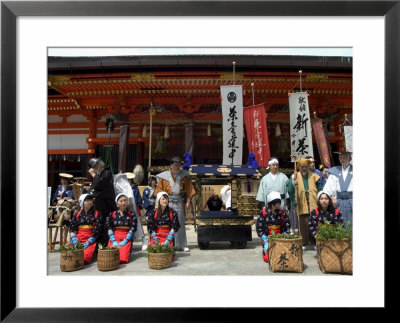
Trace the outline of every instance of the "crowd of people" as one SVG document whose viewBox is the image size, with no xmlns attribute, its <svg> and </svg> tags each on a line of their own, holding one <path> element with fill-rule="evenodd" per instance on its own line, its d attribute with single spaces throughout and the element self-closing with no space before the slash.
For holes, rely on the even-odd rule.
<svg viewBox="0 0 400 323">
<path fill-rule="evenodd" d="M 71 245 L 83 244 L 86 264 L 91 262 L 97 245 L 120 248 L 120 263 L 128 263 L 133 240 L 142 240 L 142 250 L 148 249 L 148 241 L 142 226 L 141 215 L 143 211 L 146 220 L 150 246 L 157 243 L 172 246 L 181 251 L 189 252 L 185 227 L 185 208 L 189 208 L 195 192 L 187 171 L 181 167 L 183 163 L 179 157 L 175 157 L 170 160 L 170 169 L 148 178 L 148 185 L 141 195 L 138 187 L 143 179 L 144 169 L 138 164 L 132 173 L 125 173 L 131 192 L 116 193 L 114 177 L 101 158 L 90 158 L 88 172 L 93 178 L 89 190 L 85 190 L 83 178 L 75 178 L 80 187 L 79 210 L 71 216 L 69 227 Z M 314 159 L 310 156 L 298 159 L 296 171 L 289 177 L 279 171 L 279 160 L 275 156 L 268 161 L 269 172 L 261 179 L 256 198 L 260 205 L 260 210 L 256 223 L 256 231 L 263 245 L 263 259 L 268 262 L 268 236 L 274 232 L 278 234 L 292 234 L 297 233 L 301 236 L 303 248 L 314 248 L 318 225 L 327 221 L 332 224 L 337 223 L 352 224 L 352 184 L 353 168 L 351 164 L 352 152 L 347 151 L 339 153 L 340 166 L 329 168 L 322 168 L 322 172 L 316 169 Z M 65 199 L 72 200 L 74 196 L 69 181 L 73 176 L 65 173 L 60 173 L 60 183 L 52 199 L 53 206 Z M 221 189 L 221 196 L 227 210 L 230 209 L 231 187 L 229 183 Z"/>
<path fill-rule="evenodd" d="M 142 196 L 138 187 L 143 178 L 144 171 L 141 165 L 136 165 L 134 171 L 125 173 L 126 179 L 130 185 L 131 192 L 126 191 L 116 194 L 115 177 L 106 167 L 104 161 L 100 158 L 90 158 L 88 173 L 93 177 L 89 190 L 85 189 L 81 178 L 75 178 L 80 187 L 80 195 L 76 202 L 79 206 L 77 212 L 72 215 L 69 225 L 70 237 L 70 244 L 76 246 L 79 242 L 84 248 L 84 258 L 85 264 L 90 263 L 95 253 L 95 245 L 100 244 L 104 247 L 116 247 L 120 249 L 120 263 L 128 263 L 133 240 L 142 240 L 142 251 L 148 250 L 148 242 L 142 226 L 141 216 L 143 211 L 147 224 L 147 228 L 151 246 L 156 243 L 173 246 L 178 250 L 189 252 L 185 227 L 185 208 L 189 207 L 195 191 L 186 170 L 181 169 L 181 158 L 175 157 L 171 160 L 169 170 L 148 178 L 148 185 L 143 191 Z M 74 177 L 66 173 L 59 173 L 61 184 L 57 188 L 51 201 L 54 206 L 65 200 L 74 201 L 73 189 L 69 182 Z"/>
<path fill-rule="evenodd" d="M 315 168 L 315 160 L 310 156 L 297 160 L 297 169 L 289 178 L 279 171 L 279 160 L 274 157 L 269 160 L 269 173 L 262 178 L 256 199 L 259 201 L 261 210 L 258 216 L 256 224 L 257 233 L 263 246 L 263 258 L 267 262 L 268 237 L 272 232 L 286 234 L 298 233 L 302 239 L 303 250 L 315 248 L 315 238 L 319 225 L 327 221 L 331 224 L 341 223 L 345 225 L 352 224 L 352 187 L 353 167 L 351 163 L 352 155 L 351 151 L 337 152 L 341 165 L 330 168 L 322 167 L 323 173 Z"/>
</svg>

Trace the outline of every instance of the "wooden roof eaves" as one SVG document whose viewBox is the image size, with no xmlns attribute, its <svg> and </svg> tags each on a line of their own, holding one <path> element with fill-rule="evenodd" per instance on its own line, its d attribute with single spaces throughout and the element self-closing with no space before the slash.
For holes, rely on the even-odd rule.
<svg viewBox="0 0 400 323">
<path fill-rule="evenodd" d="M 309 67 L 330 69 L 335 68 L 352 69 L 352 57 L 301 56 L 295 56 L 289 55 L 285 56 L 269 55 L 171 55 L 163 56 L 114 56 L 92 57 L 48 57 L 48 70 L 59 70 L 64 69 L 68 70 L 83 69 L 83 68 L 92 69 L 96 68 L 104 70 L 110 68 L 136 68 L 143 69 L 147 67 L 156 68 L 160 69 L 170 67 L 182 68 L 186 67 L 217 68 L 232 68 L 232 62 L 235 61 L 238 68 L 253 68 L 272 67 L 285 68 L 290 67 L 294 68 L 301 67 Z"/>
</svg>

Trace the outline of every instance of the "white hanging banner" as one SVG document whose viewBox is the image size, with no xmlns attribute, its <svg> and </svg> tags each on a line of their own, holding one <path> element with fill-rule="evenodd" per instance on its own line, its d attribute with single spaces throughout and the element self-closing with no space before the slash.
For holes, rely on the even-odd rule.
<svg viewBox="0 0 400 323">
<path fill-rule="evenodd" d="M 291 93 L 289 97 L 290 121 L 290 133 L 291 151 L 291 155 L 295 155 L 296 159 L 303 158 L 307 156 L 314 157 L 313 153 L 312 136 L 308 100 L 306 92 L 298 92 L 296 93 Z M 294 158 L 291 159 L 294 161 Z"/>
<path fill-rule="evenodd" d="M 353 152 L 352 143 L 352 132 L 353 134 L 352 126 L 344 126 L 343 129 L 344 127 L 345 142 L 345 146 L 347 151 Z"/>
<path fill-rule="evenodd" d="M 242 85 L 232 85 L 230 86 L 222 86 L 220 87 L 222 103 L 221 104 L 222 108 L 223 136 L 223 165 L 242 165 L 243 135 L 243 104 Z"/>
</svg>

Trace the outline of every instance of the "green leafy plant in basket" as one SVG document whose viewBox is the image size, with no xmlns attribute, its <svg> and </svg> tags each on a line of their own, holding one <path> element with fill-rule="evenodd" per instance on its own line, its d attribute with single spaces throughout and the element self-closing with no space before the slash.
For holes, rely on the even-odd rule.
<svg viewBox="0 0 400 323">
<path fill-rule="evenodd" d="M 112 251 L 118 249 L 117 247 L 103 247 L 99 242 L 98 247 L 98 249 L 104 251 Z"/>
<path fill-rule="evenodd" d="M 155 245 L 149 245 L 147 249 L 147 252 L 146 257 L 148 257 L 148 254 L 151 253 L 170 253 L 175 256 L 175 252 L 176 248 L 174 247 L 167 246 L 158 242 L 156 242 Z"/>
<path fill-rule="evenodd" d="M 65 245 L 61 245 L 58 251 L 60 252 L 71 251 L 74 253 L 76 253 L 80 250 L 84 249 L 84 245 L 78 242 L 75 246 L 70 244 L 63 246 Z"/>
<path fill-rule="evenodd" d="M 337 239 L 341 240 L 346 239 L 352 240 L 352 225 L 349 221 L 345 226 L 341 223 L 334 224 L 330 224 L 329 221 L 324 221 L 324 223 L 319 225 L 318 228 L 318 232 L 316 236 L 316 239 L 323 241 L 325 241 L 329 239 Z"/>
<path fill-rule="evenodd" d="M 270 241 L 274 239 L 274 238 L 291 239 L 296 239 L 301 237 L 299 235 L 291 234 L 276 234 L 273 230 L 272 233 L 269 237 L 269 239 Z"/>
</svg>

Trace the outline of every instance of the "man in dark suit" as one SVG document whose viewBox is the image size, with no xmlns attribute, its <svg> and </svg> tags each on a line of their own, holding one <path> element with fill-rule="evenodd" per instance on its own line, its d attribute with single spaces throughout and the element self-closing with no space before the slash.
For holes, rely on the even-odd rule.
<svg viewBox="0 0 400 323">
<path fill-rule="evenodd" d="M 94 203 L 95 209 L 101 212 L 103 220 L 102 223 L 110 213 L 116 209 L 114 186 L 114 179 L 113 175 L 109 170 L 105 168 L 105 162 L 100 158 L 92 158 L 89 162 L 89 172 L 93 179 L 90 189 L 90 194 L 94 196 Z M 107 231 L 104 227 L 104 222 L 103 225 L 103 233 L 99 239 L 99 242 L 104 246 L 106 246 L 108 242 L 108 236 Z"/>
</svg>

